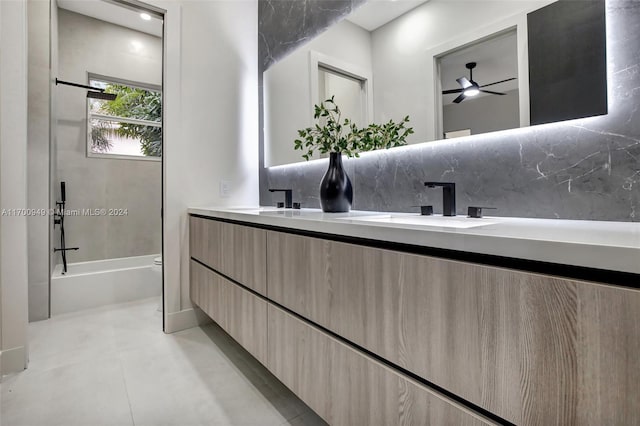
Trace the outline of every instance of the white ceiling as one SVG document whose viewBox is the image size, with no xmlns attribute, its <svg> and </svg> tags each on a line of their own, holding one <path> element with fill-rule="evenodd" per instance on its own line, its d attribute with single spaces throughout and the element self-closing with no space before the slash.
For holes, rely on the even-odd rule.
<svg viewBox="0 0 640 426">
<path fill-rule="evenodd" d="M 369 31 L 373 31 L 383 25 L 393 20 L 420 5 L 427 2 L 429 0 L 369 0 L 359 7 L 349 15 L 346 19 L 351 22 Z"/>
<path fill-rule="evenodd" d="M 497 37 L 487 40 L 448 54 L 440 59 L 441 84 L 443 90 L 456 89 L 460 87 L 456 79 L 464 76 L 469 78 L 469 71 L 464 65 L 469 62 L 476 62 L 477 66 L 473 71 L 473 78 L 480 86 L 509 78 L 518 77 L 517 58 L 517 33 L 513 31 Z M 500 92 L 518 89 L 518 79 L 488 87 L 485 89 Z M 443 95 L 443 104 L 449 104 L 459 95 L 453 94 L 451 95 Z M 490 96 L 482 93 L 478 96 Z"/>
<path fill-rule="evenodd" d="M 111 23 L 156 36 L 162 38 L 163 28 L 163 21 L 157 17 L 151 16 L 151 20 L 146 21 L 140 18 L 140 12 L 102 0 L 57 0 L 58 7 L 80 14 Z"/>
<path fill-rule="evenodd" d="M 460 87 L 456 80 L 463 76 L 469 78 L 469 71 L 464 65 L 469 62 L 476 62 L 477 66 L 473 72 L 474 79 L 479 85 L 487 84 L 517 76 L 517 37 L 515 31 L 507 33 L 452 52 L 441 58 L 440 63 L 441 80 L 443 90 L 456 89 Z M 346 19 L 351 22 L 371 32 L 428 1 L 429 0 L 369 0 L 351 13 Z M 488 87 L 487 90 L 502 92 L 518 89 L 518 80 L 511 81 Z M 443 104 L 450 104 L 458 95 L 444 95 Z M 491 95 L 481 93 L 478 97 Z"/>
</svg>

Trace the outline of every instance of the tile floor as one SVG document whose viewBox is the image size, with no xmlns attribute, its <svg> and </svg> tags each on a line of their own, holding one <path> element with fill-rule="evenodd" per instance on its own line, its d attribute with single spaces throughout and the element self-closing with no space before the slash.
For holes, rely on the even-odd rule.
<svg viewBox="0 0 640 426">
<path fill-rule="evenodd" d="M 198 425 L 323 425 L 323 421 L 217 326 L 213 324 L 167 335 L 161 331 L 161 313 L 156 311 L 157 299 L 140 301 L 58 316 L 51 319 L 30 324 L 30 363 L 27 371 L 5 378 L 0 385 L 0 426 L 78 425 L 87 426 L 112 425 L 177 425 L 181 426 Z"/>
</svg>

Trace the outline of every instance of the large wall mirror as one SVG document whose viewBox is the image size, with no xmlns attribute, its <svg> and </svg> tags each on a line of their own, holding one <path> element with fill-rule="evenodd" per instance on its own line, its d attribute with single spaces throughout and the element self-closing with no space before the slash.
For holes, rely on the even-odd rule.
<svg viewBox="0 0 640 426">
<path fill-rule="evenodd" d="M 407 141 L 412 144 L 457 137 L 471 137 L 478 134 L 596 115 L 607 114 L 606 45 L 605 10 L 604 0 L 456 0 L 370 0 L 344 19 L 264 72 L 265 162 L 266 167 L 303 161 L 300 152 L 292 149 L 298 130 L 313 125 L 313 105 L 333 96 L 344 113 L 361 125 L 399 120 L 408 115 L 415 132 Z"/>
</svg>

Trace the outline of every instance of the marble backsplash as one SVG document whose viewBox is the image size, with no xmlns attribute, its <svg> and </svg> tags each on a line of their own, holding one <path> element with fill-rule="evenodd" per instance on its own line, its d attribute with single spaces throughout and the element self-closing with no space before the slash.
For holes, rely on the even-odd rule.
<svg viewBox="0 0 640 426">
<path fill-rule="evenodd" d="M 356 7 L 366 2 L 366 0 L 259 0 L 259 57 L 262 68 L 260 73 L 295 49 L 296 47 L 305 43 L 348 14 Z"/>
<path fill-rule="evenodd" d="M 436 213 L 441 212 L 441 190 L 424 188 L 423 182 L 427 180 L 456 182 L 458 214 L 465 214 L 468 206 L 489 206 L 498 208 L 491 215 L 546 218 L 640 221 L 640 1 L 607 0 L 609 115 L 476 136 L 470 139 L 443 141 L 363 154 L 361 158 L 346 160 L 345 164 L 354 186 L 354 210 L 417 211 L 416 205 L 433 204 Z M 290 0 L 261 0 L 259 14 L 260 59 L 264 69 L 356 7 L 362 1 Z M 304 207 L 319 208 L 318 185 L 327 167 L 327 160 L 266 168 L 261 163 L 260 202 L 266 205 L 274 204 L 278 199 L 266 190 L 270 187 L 291 187 L 294 191 L 294 201 L 300 201 Z"/>
</svg>

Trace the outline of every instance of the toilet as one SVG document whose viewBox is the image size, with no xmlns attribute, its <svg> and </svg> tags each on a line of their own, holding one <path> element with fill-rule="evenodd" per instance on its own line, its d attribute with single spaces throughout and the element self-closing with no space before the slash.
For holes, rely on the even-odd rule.
<svg viewBox="0 0 640 426">
<path fill-rule="evenodd" d="M 157 283 L 160 295 L 160 299 L 158 304 L 157 311 L 162 312 L 163 309 L 162 304 L 162 256 L 157 256 L 159 257 L 154 258 L 152 268 L 153 273 L 157 280 Z"/>
</svg>

